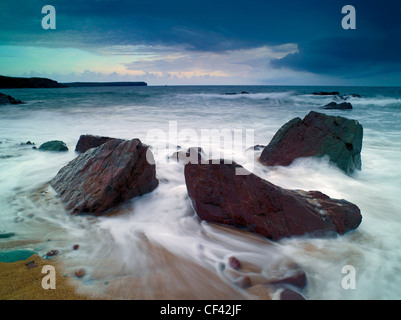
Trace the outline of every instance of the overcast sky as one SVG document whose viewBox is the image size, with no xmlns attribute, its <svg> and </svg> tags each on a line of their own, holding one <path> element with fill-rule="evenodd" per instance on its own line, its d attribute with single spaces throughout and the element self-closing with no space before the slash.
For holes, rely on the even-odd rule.
<svg viewBox="0 0 401 320">
<path fill-rule="evenodd" d="M 44 76 L 61 82 L 84 81 L 146 81 L 149 85 L 180 84 L 228 84 L 349 85 L 387 85 L 401 86 L 401 1 L 337 0 L 229 0 L 140 0 L 0 0 L 0 74 L 12 76 Z M 56 8 L 56 30 L 46 30 L 42 29 L 42 7 L 48 4 Z M 341 22 L 345 15 L 341 11 L 344 5 L 353 5 L 356 10 L 356 29 L 343 30 Z"/>
</svg>

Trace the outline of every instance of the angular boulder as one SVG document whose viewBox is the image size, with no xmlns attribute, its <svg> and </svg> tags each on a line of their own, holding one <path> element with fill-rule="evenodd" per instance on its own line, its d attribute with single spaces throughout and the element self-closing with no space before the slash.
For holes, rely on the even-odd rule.
<svg viewBox="0 0 401 320">
<path fill-rule="evenodd" d="M 236 175 L 236 168 L 245 169 L 236 163 L 224 164 L 224 160 L 220 160 L 220 164 L 213 164 L 211 160 L 208 164 L 187 164 L 184 171 L 188 195 L 197 214 L 202 220 L 245 229 L 273 240 L 277 240 L 285 237 L 298 236 L 308 234 L 316 236 L 321 236 L 331 233 L 343 234 L 358 227 L 361 222 L 362 218 L 359 208 L 355 205 L 345 200 L 332 199 L 326 195 L 318 191 L 287 190 L 273 184 L 251 173 L 247 175 Z"/>
<path fill-rule="evenodd" d="M 76 146 L 75 151 L 83 153 L 87 151 L 88 149 L 98 147 L 107 142 L 115 138 L 106 137 L 102 136 L 86 135 L 81 135 L 78 141 Z"/>
<path fill-rule="evenodd" d="M 52 151 L 61 152 L 68 151 L 68 147 L 66 145 L 63 141 L 56 140 L 52 140 L 44 143 L 41 145 L 40 144 L 39 150 L 44 151 Z"/>
<path fill-rule="evenodd" d="M 303 119 L 295 118 L 286 123 L 279 129 L 270 142 L 262 152 L 259 159 L 262 164 L 269 166 L 273 166 L 277 165 L 286 166 L 290 165 L 296 158 L 303 157 L 319 157 L 328 156 L 331 162 L 348 174 L 353 172 L 356 169 L 361 171 L 361 156 L 363 133 L 363 128 L 358 121 L 338 116 L 332 116 L 312 111 Z"/>
<path fill-rule="evenodd" d="M 62 168 L 51 181 L 51 185 L 65 204 L 67 210 L 72 214 L 91 214 L 97 216 L 104 214 L 108 210 L 120 203 L 152 191 L 158 186 L 155 165 L 148 162 L 146 157 L 153 156 L 147 146 L 143 145 L 139 139 L 127 140 L 113 139 L 96 148 L 92 148 L 81 154 Z"/>
</svg>

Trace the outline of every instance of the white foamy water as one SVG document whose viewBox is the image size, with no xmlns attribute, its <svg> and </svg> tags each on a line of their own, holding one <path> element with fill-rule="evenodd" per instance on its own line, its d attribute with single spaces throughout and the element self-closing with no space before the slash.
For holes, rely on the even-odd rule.
<svg viewBox="0 0 401 320">
<path fill-rule="evenodd" d="M 232 286 L 234 276 L 221 267 L 232 255 L 255 266 L 247 274 L 257 279 L 286 274 L 285 262 L 294 261 L 307 273 L 308 286 L 304 294 L 307 299 L 401 299 L 401 252 L 398 247 L 401 242 L 401 168 L 401 117 L 400 88 L 334 88 L 344 94 L 360 94 L 361 98 L 349 97 L 354 109 L 350 111 L 320 110 L 320 106 L 332 101 L 332 97 L 310 95 L 316 91 L 333 91 L 332 88 L 300 87 L 136 87 L 131 88 L 86 88 L 7 90 L 3 92 L 28 103 L 21 106 L 0 106 L 0 232 L 15 232 L 15 237 L 0 240 L 0 245 L 5 249 L 20 248 L 34 249 L 41 255 L 52 249 L 60 250 L 59 258 L 65 265 L 65 273 L 69 275 L 78 268 L 86 269 L 85 278 L 76 281 L 84 292 L 107 293 L 121 299 L 170 297 L 185 298 L 256 298 L 251 292 Z M 182 165 L 165 159 L 174 152 L 174 142 L 183 149 L 196 146 L 233 155 L 235 160 L 266 180 L 288 189 L 318 190 L 334 198 L 345 199 L 358 205 L 364 218 L 359 228 L 342 236 L 327 238 L 296 237 L 272 242 L 254 235 L 214 226 L 199 220 L 192 208 L 186 189 Z M 155 152 L 159 187 L 149 194 L 132 200 L 120 206 L 117 215 L 108 217 L 69 216 L 47 184 L 65 164 L 78 155 L 73 151 L 80 134 L 103 135 L 127 139 L 138 138 Z M 274 134 L 286 121 L 298 116 L 303 118 L 311 109 L 358 120 L 364 128 L 362 155 L 362 170 L 349 177 L 324 159 L 298 159 L 289 167 L 264 167 L 255 160 L 261 151 L 249 150 L 245 140 L 240 150 L 233 145 L 201 140 L 203 130 L 240 130 L 244 139 L 246 130 L 253 130 L 253 144 L 267 145 Z M 37 146 L 49 140 L 64 140 L 70 149 L 67 153 L 40 152 L 23 143 L 29 140 Z M 342 286 L 342 267 L 350 264 L 356 269 L 356 289 L 345 290 Z M 171 137 L 171 124 L 176 124 L 179 135 Z M 166 135 L 155 137 L 149 133 L 157 129 Z M 132 286 L 143 290 L 133 295 Z M 160 254 L 164 247 L 172 256 Z M 79 250 L 71 250 L 74 244 L 80 244 Z M 159 152 L 165 145 L 171 149 Z"/>
</svg>

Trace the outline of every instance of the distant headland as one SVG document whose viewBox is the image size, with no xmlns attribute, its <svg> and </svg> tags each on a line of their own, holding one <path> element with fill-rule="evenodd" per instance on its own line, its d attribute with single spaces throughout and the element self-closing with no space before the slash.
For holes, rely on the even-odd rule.
<svg viewBox="0 0 401 320">
<path fill-rule="evenodd" d="M 56 81 L 50 79 L 37 77 L 29 78 L 16 77 L 0 76 L 0 88 L 4 89 L 25 88 L 62 88 L 67 86 L 61 84 Z"/>
<path fill-rule="evenodd" d="M 64 83 L 62 84 L 68 87 L 92 87 L 111 86 L 147 86 L 147 82 L 75 82 L 71 83 Z"/>
<path fill-rule="evenodd" d="M 55 88 L 78 87 L 90 87 L 113 86 L 147 86 L 147 82 L 82 82 L 62 83 L 46 78 L 34 77 L 30 78 L 16 77 L 0 76 L 0 88 L 3 89 L 28 88 Z"/>
</svg>

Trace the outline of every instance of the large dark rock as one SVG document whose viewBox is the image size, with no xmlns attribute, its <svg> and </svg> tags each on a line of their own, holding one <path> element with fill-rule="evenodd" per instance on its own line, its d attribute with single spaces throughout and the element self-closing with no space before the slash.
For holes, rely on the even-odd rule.
<svg viewBox="0 0 401 320">
<path fill-rule="evenodd" d="M 87 151 L 88 149 L 98 147 L 103 144 L 115 138 L 106 137 L 102 136 L 86 135 L 81 135 L 78 141 L 76 146 L 75 151 L 83 153 Z"/>
<path fill-rule="evenodd" d="M 68 148 L 64 142 L 59 140 L 53 140 L 43 143 L 44 144 L 40 145 L 39 150 L 44 151 L 52 151 L 61 152 L 68 151 Z"/>
<path fill-rule="evenodd" d="M 224 160 L 220 160 L 220 164 L 215 164 L 211 161 L 207 164 L 194 164 L 188 163 L 185 167 L 185 177 L 188 193 L 197 214 L 202 220 L 242 228 L 274 240 L 282 238 L 307 234 L 321 236 L 331 233 L 343 234 L 348 231 L 357 228 L 361 222 L 362 217 L 357 206 L 345 200 L 332 199 L 326 195 L 318 191 L 287 190 L 268 182 L 253 174 L 243 175 L 236 175 L 236 168 L 245 169 L 237 164 L 224 164 Z"/>
<path fill-rule="evenodd" d="M 0 105 L 11 104 L 15 105 L 16 104 L 21 104 L 24 103 L 20 100 L 16 99 L 11 96 L 0 93 Z"/>
<path fill-rule="evenodd" d="M 333 109 L 344 110 L 348 110 L 353 109 L 352 104 L 348 102 L 337 103 L 333 101 L 322 107 L 324 109 Z"/>
<path fill-rule="evenodd" d="M 51 180 L 51 185 L 59 195 L 61 199 L 65 204 L 68 211 L 73 214 L 85 214 L 102 215 L 109 209 L 120 203 L 152 191 L 157 187 L 158 183 L 155 166 L 147 161 L 147 156 L 153 156 L 147 146 L 143 145 L 139 139 L 128 140 L 113 139 L 96 148 L 92 148 L 81 154 L 61 169 L 55 177 Z"/>
<path fill-rule="evenodd" d="M 363 132 L 363 128 L 358 121 L 348 119 L 338 116 L 330 116 L 312 111 L 303 120 L 299 118 L 294 118 L 282 126 L 273 137 L 269 144 L 263 151 L 260 157 L 260 162 L 268 166 L 272 166 L 276 165 L 287 166 L 291 164 L 294 159 L 301 157 L 310 157 L 314 156 L 319 157 L 328 156 L 330 160 L 346 173 L 351 173 L 356 169 L 361 170 L 361 155 Z"/>
</svg>

